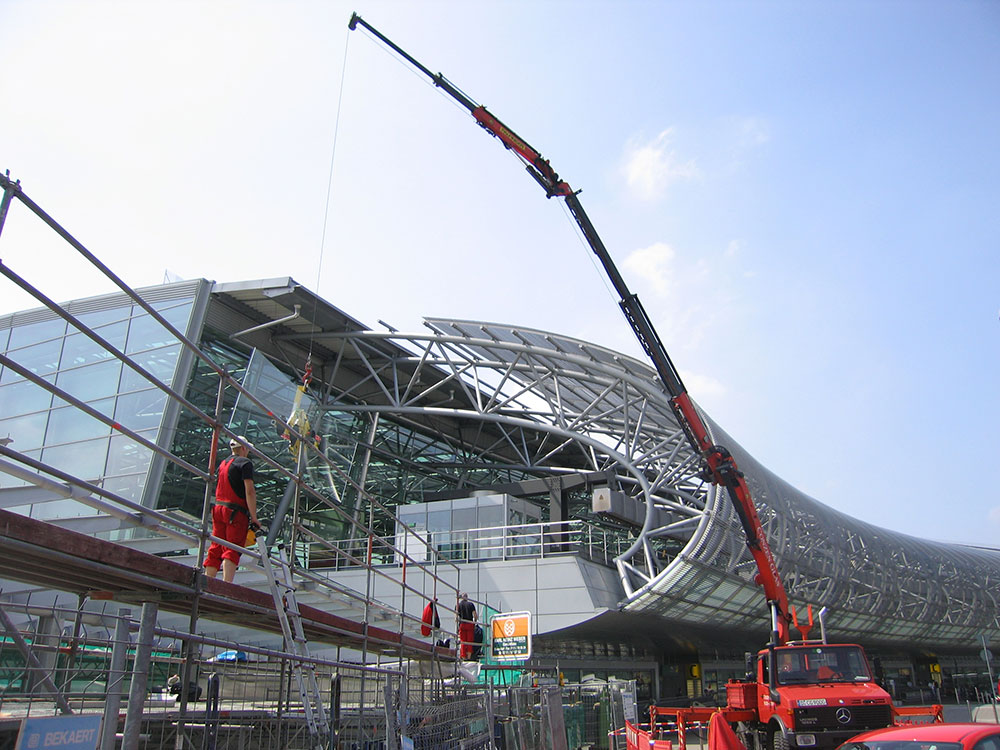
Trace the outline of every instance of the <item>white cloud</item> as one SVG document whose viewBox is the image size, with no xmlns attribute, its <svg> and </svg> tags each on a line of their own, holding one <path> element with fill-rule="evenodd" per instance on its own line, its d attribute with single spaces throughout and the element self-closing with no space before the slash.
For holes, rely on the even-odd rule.
<svg viewBox="0 0 1000 750">
<path fill-rule="evenodd" d="M 750 309 L 744 290 L 744 280 L 751 271 L 745 267 L 745 252 L 739 240 L 734 239 L 707 257 L 693 258 L 683 252 L 677 252 L 669 243 L 659 242 L 633 251 L 622 262 L 624 275 L 633 282 L 629 284 L 647 304 L 647 309 L 654 318 L 654 325 L 665 340 L 672 339 L 674 348 L 683 349 L 686 357 L 697 357 L 697 352 L 711 337 L 735 333 Z M 713 391 L 713 385 L 705 381 L 705 391 Z"/>
<path fill-rule="evenodd" d="M 721 399 L 727 395 L 727 390 L 724 384 L 711 376 L 699 373 L 684 370 L 680 370 L 680 375 L 689 393 L 697 395 L 696 401 L 700 399 L 699 403 L 706 400 Z"/>
<path fill-rule="evenodd" d="M 659 295 L 666 295 L 674 288 L 673 277 L 676 272 L 674 261 L 676 257 L 675 251 L 667 244 L 659 242 L 648 247 L 635 250 L 625 258 L 623 264 L 625 268 L 637 277 L 652 285 L 653 290 Z"/>
<path fill-rule="evenodd" d="M 747 117 L 737 118 L 734 121 L 738 144 L 743 147 L 749 147 L 762 145 L 770 140 L 770 125 L 765 119 L 753 116 L 745 116 Z"/>
<path fill-rule="evenodd" d="M 623 172 L 628 186 L 637 197 L 646 200 L 653 200 L 661 196 L 677 180 L 696 178 L 700 174 L 693 160 L 682 164 L 674 151 L 670 149 L 673 129 L 668 129 L 661 132 L 655 139 L 647 143 L 630 142 L 627 146 L 624 161 Z"/>
</svg>

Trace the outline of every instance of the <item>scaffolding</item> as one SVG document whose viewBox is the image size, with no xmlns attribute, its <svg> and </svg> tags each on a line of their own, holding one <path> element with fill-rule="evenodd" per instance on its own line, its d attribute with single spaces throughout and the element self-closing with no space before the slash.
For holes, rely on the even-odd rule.
<svg viewBox="0 0 1000 750">
<path fill-rule="evenodd" d="M 22 719 L 70 715 L 102 717 L 101 749 L 174 747 L 180 735 L 192 747 L 312 748 L 306 709 L 294 687 L 293 670 L 303 657 L 293 653 L 167 629 L 156 625 L 157 605 L 144 603 L 137 622 L 128 608 L 102 614 L 99 619 L 88 615 L 92 627 L 69 634 L 45 635 L 45 621 L 51 618 L 73 619 L 80 611 L 3 604 L 4 619 L 23 622 L 8 628 L 0 643 L 0 743 L 4 746 L 17 735 Z M 462 747 L 490 747 L 492 722 L 487 709 L 487 698 L 454 681 L 424 676 L 427 671 L 412 662 L 362 665 L 344 660 L 313 658 L 309 660 L 330 715 L 330 747 L 398 747 L 400 734 L 433 739 L 432 747 L 459 747 L 438 740 L 463 741 Z M 187 683 L 179 676 L 191 659 Z"/>
<path fill-rule="evenodd" d="M 398 521 L 393 510 L 364 488 L 366 483 L 329 458 L 300 404 L 287 417 L 274 412 L 262 399 L 113 272 L 23 192 L 19 183 L 1 175 L 0 234 L 15 198 L 178 342 L 190 362 L 215 377 L 215 408 L 203 409 L 175 388 L 162 372 L 85 322 L 2 262 L 0 273 L 68 327 L 98 346 L 102 359 L 120 361 L 125 371 L 161 392 L 172 410 L 199 425 L 210 446 L 206 465 L 199 466 L 173 451 L 168 437 L 129 427 L 123 418 L 66 389 L 28 362 L 0 353 L 2 372 L 35 388 L 146 451 L 167 468 L 203 485 L 202 517 L 161 509 L 44 462 L 7 439 L 0 441 L 0 473 L 8 475 L 8 509 L 0 509 L 0 575 L 9 583 L 0 596 L 3 627 L 0 655 L 0 730 L 28 717 L 101 713 L 104 719 L 100 748 L 174 747 L 306 747 L 302 707 L 289 690 L 289 674 L 306 659 L 330 705 L 330 721 L 342 747 L 397 747 L 406 725 L 400 722 L 401 695 L 420 699 L 407 710 L 450 736 L 482 739 L 484 748 L 493 740 L 482 698 L 461 699 L 456 650 L 435 642 L 457 642 L 457 634 L 440 628 L 430 640 L 420 635 L 421 619 L 407 612 L 432 599 L 458 600 L 459 567 L 441 556 L 427 538 L 407 527 L 388 537 L 374 526 Z M 266 416 L 285 440 L 294 460 L 251 447 L 252 459 L 287 486 L 263 550 L 291 549 L 291 577 L 302 596 L 301 623 L 316 656 L 306 656 L 280 639 L 280 617 L 262 579 L 263 555 L 210 535 L 219 447 L 238 435 L 224 417 L 233 393 L 243 407 Z M 39 494 L 88 506 L 95 514 L 79 524 L 40 521 L 26 510 Z M 208 545 L 214 542 L 242 553 L 239 585 L 205 577 L 201 567 Z M 307 503 L 341 526 L 343 536 L 358 543 L 343 545 L 316 532 L 299 510 Z M 378 569 L 386 556 L 422 573 L 413 583 Z M 338 582 L 332 572 L 345 567 L 366 571 L 362 590 Z M 373 597 L 375 577 L 394 587 L 393 606 Z M 339 501 L 338 485 L 358 498 L 352 509 Z M 331 571 L 309 568 L 310 555 L 322 556 Z M 34 489 L 35 495 L 18 495 L 18 488 Z M 309 384 L 307 361 L 301 391 Z M 317 488 L 316 475 L 329 483 Z"/>
</svg>

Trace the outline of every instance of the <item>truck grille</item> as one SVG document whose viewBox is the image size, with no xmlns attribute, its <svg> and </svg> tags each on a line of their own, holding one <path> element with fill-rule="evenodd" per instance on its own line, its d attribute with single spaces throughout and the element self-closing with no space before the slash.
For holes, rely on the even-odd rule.
<svg viewBox="0 0 1000 750">
<path fill-rule="evenodd" d="M 799 708 L 794 710 L 795 724 L 796 731 L 850 729 L 859 730 L 885 727 L 892 724 L 891 709 L 889 705 L 855 705 L 851 706 L 834 706 Z"/>
</svg>

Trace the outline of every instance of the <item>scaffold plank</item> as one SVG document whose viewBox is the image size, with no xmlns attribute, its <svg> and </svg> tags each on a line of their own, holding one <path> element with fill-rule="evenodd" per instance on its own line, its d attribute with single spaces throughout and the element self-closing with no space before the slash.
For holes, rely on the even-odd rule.
<svg viewBox="0 0 1000 750">
<path fill-rule="evenodd" d="M 200 616 L 212 620 L 280 634 L 280 625 L 270 593 L 200 575 L 202 590 L 198 593 L 199 575 L 197 569 L 177 562 L 0 509 L 0 577 L 56 590 L 131 603 L 156 600 L 162 610 L 183 614 L 189 613 L 197 595 Z M 404 653 L 412 657 L 455 659 L 454 649 L 445 649 L 403 634 L 331 613 L 306 605 L 300 605 L 304 631 L 310 640 L 383 653 Z"/>
</svg>

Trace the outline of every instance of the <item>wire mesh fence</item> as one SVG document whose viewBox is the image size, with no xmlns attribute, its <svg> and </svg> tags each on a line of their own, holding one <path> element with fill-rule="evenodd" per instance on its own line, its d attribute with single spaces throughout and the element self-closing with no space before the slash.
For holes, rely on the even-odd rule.
<svg viewBox="0 0 1000 750">
<path fill-rule="evenodd" d="M 329 748 L 364 750 L 455 749 L 552 750 L 585 748 L 617 750 L 625 744 L 612 731 L 623 726 L 634 684 L 622 682 L 542 687 L 496 687 L 468 684 L 446 664 L 433 665 L 400 659 L 376 665 L 324 658 L 301 659 L 290 653 L 165 628 L 148 620 L 145 608 L 137 622 L 128 609 L 114 614 L 88 615 L 88 626 L 57 629 L 53 624 L 77 614 L 4 603 L 1 610 L 5 629 L 0 637 L 0 749 L 13 748 L 23 719 L 75 716 L 101 717 L 102 723 L 97 745 L 101 750 L 179 748 L 263 750 Z M 319 729 L 311 724 L 292 671 L 296 663 L 314 671 L 322 712 Z"/>
<path fill-rule="evenodd" d="M 634 720 L 635 681 L 605 682 L 497 689 L 493 695 L 496 746 L 504 750 L 537 750 L 590 748 L 594 750 L 618 750 L 625 747 L 623 738 L 613 733 L 624 726 L 625 717 L 631 715 Z"/>
<path fill-rule="evenodd" d="M 466 747 L 488 747 L 489 725 L 482 696 L 466 697 L 442 676 L 424 677 L 415 663 L 398 661 L 383 666 L 320 658 L 301 659 L 294 654 L 145 625 L 146 610 L 138 624 L 126 613 L 100 616 L 85 635 L 53 631 L 49 623 L 74 613 L 4 604 L 2 608 L 4 627 L 0 642 L 0 747 L 13 747 L 23 719 L 95 715 L 104 719 L 99 744 L 101 750 L 185 747 L 262 749 L 331 747 L 384 749 L 399 747 L 399 731 L 408 731 L 411 715 L 431 747 L 445 747 L 438 738 L 486 737 L 486 741 Z M 292 674 L 296 664 L 314 671 L 322 711 L 320 732 L 308 720 L 304 699 Z"/>
</svg>

